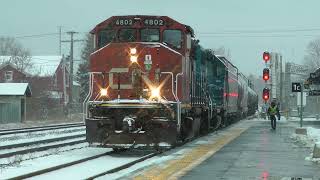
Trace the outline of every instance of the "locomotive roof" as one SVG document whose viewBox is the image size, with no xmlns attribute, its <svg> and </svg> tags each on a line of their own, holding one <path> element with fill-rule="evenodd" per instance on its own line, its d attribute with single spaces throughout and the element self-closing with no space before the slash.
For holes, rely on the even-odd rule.
<svg viewBox="0 0 320 180">
<path fill-rule="evenodd" d="M 226 63 L 227 63 L 238 69 L 233 63 L 224 56 L 222 55 L 216 55 L 216 57 L 219 57 L 217 58 L 225 62 Z"/>
<path fill-rule="evenodd" d="M 186 29 L 186 31 L 190 32 L 192 35 L 193 38 L 194 34 L 194 30 L 189 26 L 181 23 L 167 16 L 148 15 L 147 15 L 125 15 L 121 16 L 113 16 L 96 25 L 90 32 L 92 34 L 101 29 L 104 28 L 105 25 L 113 21 L 114 19 L 119 18 L 132 18 L 137 19 L 154 18 L 163 18 L 170 21 L 174 23 L 177 23 L 183 25 Z"/>
</svg>

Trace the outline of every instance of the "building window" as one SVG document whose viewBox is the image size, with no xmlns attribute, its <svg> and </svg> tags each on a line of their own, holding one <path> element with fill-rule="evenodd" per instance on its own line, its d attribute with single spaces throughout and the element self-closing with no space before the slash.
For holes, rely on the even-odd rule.
<svg viewBox="0 0 320 180">
<path fill-rule="evenodd" d="M 6 82 L 12 81 L 13 79 L 13 71 L 5 71 L 4 78 Z"/>
</svg>

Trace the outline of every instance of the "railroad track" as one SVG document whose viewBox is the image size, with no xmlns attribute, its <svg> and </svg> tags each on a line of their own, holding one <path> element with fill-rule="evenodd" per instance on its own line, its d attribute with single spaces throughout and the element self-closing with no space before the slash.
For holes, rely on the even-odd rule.
<svg viewBox="0 0 320 180">
<path fill-rule="evenodd" d="M 74 123 L 62 124 L 52 125 L 44 126 L 32 127 L 26 128 L 8 129 L 0 130 L 0 137 L 1 135 L 18 134 L 22 133 L 37 132 L 49 130 L 62 129 L 64 129 L 78 127 L 84 127 L 84 123 L 80 122 L 82 123 Z"/>
<path fill-rule="evenodd" d="M 2 158 L 6 158 L 11 157 L 16 155 L 20 155 L 37 152 L 45 151 L 51 149 L 67 146 L 70 146 L 78 144 L 85 143 L 86 142 L 85 138 L 85 134 L 80 134 L 78 135 L 66 136 L 57 138 L 53 138 L 42 140 L 30 142 L 13 144 L 8 145 L 0 146 L 0 159 Z M 2 154 L 1 151 L 5 151 Z M 34 147 L 37 146 L 39 147 Z"/>
<path fill-rule="evenodd" d="M 98 159 L 103 157 L 107 157 L 113 155 L 118 155 L 122 153 L 123 152 L 108 151 L 110 152 L 100 154 L 93 156 L 81 159 L 63 164 L 43 169 L 35 171 L 25 174 L 10 178 L 8 179 L 13 180 L 17 180 L 29 178 L 37 178 L 37 176 L 42 176 L 47 174 L 50 173 L 55 173 L 60 170 L 64 170 L 72 166 L 80 166 L 89 161 L 94 161 Z M 85 179 L 91 180 L 108 174 L 114 173 L 127 168 L 133 165 L 146 160 L 157 155 L 161 153 L 162 152 L 153 152 L 146 155 L 144 155 L 133 160 L 129 160 L 125 163 L 121 165 L 103 170 L 98 173 L 92 175 L 87 175 Z M 111 158 L 110 163 L 111 163 L 115 160 Z M 109 163 L 106 159 L 105 164 Z"/>
<path fill-rule="evenodd" d="M 94 172 L 82 172 L 83 173 L 88 173 L 80 177 L 83 179 L 87 179 L 89 180 L 94 179 L 110 174 L 115 173 L 128 168 L 140 162 L 144 161 L 161 153 L 162 152 L 155 152 L 144 155 L 136 158 L 130 159 L 125 156 L 121 155 L 121 152 L 109 151 L 110 152 L 99 154 L 94 156 L 88 157 L 58 165 L 38 170 L 32 171 L 28 173 L 16 176 L 8 179 L 14 179 L 12 180 L 19 179 L 33 178 L 38 179 L 45 179 L 52 176 L 52 177 L 64 175 L 65 172 L 80 172 L 85 168 L 89 168 L 93 166 L 87 166 L 86 162 L 87 163 L 95 164 L 94 168 L 103 161 L 103 165 L 113 164 L 115 161 L 119 161 L 115 157 L 122 161 L 126 161 L 125 163 L 114 166 L 102 167 L 106 169 L 100 170 L 102 169 L 97 170 L 93 173 Z M 188 142 L 193 141 L 191 140 L 185 142 L 178 145 L 178 147 Z M 169 150 L 173 148 L 167 149 Z M 103 158 L 105 159 L 98 159 Z M 224 129 L 226 128 L 221 128 Z"/>
</svg>

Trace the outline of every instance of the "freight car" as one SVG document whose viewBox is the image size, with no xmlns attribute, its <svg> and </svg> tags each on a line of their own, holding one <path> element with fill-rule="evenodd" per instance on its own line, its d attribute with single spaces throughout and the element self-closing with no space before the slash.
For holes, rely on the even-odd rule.
<svg viewBox="0 0 320 180">
<path fill-rule="evenodd" d="M 248 81 L 233 64 L 224 57 L 215 55 L 213 51 L 203 48 L 195 38 L 193 29 L 189 26 L 180 23 L 166 16 L 148 16 L 134 15 L 132 16 L 114 16 L 97 25 L 91 32 L 94 37 L 94 46 L 95 50 L 90 57 L 90 64 L 89 93 L 84 103 L 86 131 L 86 138 L 89 144 L 115 148 L 125 148 L 146 146 L 167 147 L 173 146 L 178 142 L 188 140 L 217 128 L 230 124 L 239 117 L 244 117 L 255 112 L 256 106 L 256 95 L 249 85 Z"/>
</svg>

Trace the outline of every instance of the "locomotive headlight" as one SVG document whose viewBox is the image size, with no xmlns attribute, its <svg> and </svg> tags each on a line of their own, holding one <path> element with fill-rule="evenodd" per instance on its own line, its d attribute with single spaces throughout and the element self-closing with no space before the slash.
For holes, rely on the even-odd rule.
<svg viewBox="0 0 320 180">
<path fill-rule="evenodd" d="M 107 96 L 107 92 L 108 94 L 107 89 L 102 88 L 101 90 L 100 88 L 100 95 L 103 96 Z"/>
<path fill-rule="evenodd" d="M 136 48 L 131 48 L 130 50 L 130 54 L 133 55 L 135 55 L 137 52 Z"/>
<path fill-rule="evenodd" d="M 137 63 L 137 61 L 138 57 L 133 55 L 131 55 L 130 58 L 131 63 Z"/>
<path fill-rule="evenodd" d="M 160 88 L 159 87 L 157 88 L 152 88 L 151 91 L 151 98 L 160 98 Z"/>
</svg>

